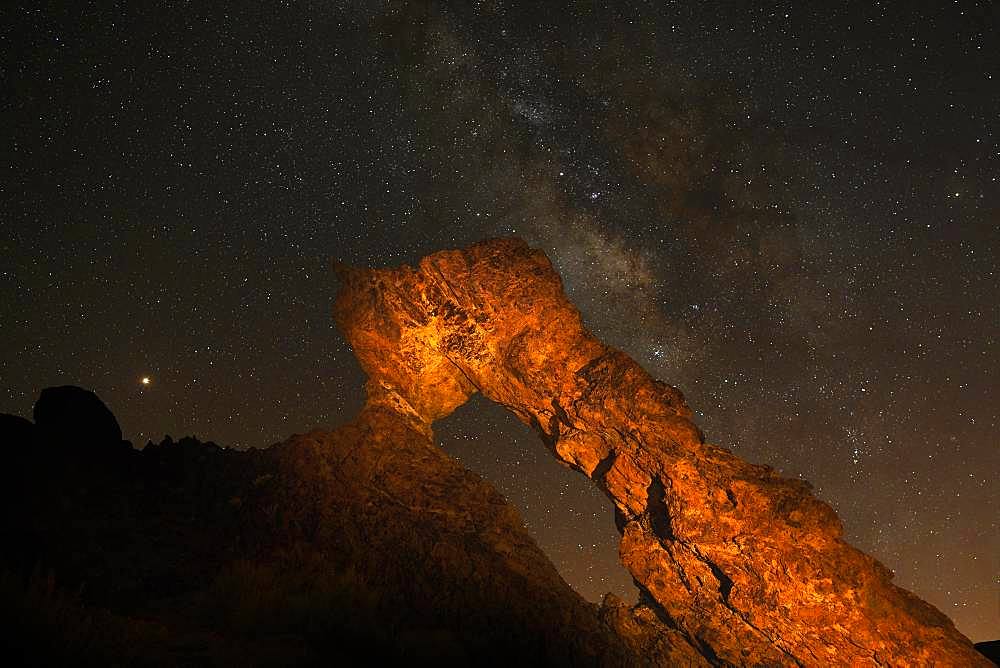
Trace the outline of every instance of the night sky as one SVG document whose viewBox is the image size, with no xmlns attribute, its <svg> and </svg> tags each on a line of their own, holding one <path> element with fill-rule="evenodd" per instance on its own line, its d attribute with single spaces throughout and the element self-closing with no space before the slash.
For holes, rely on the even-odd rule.
<svg viewBox="0 0 1000 668">
<path fill-rule="evenodd" d="M 337 286 L 330 259 L 366 266 L 394 265 L 493 236 L 516 234 L 548 252 L 591 331 L 685 393 L 709 439 L 749 459 L 807 479 L 840 512 L 850 540 L 897 571 L 896 581 L 943 609 L 974 641 L 1000 637 L 1000 405 L 994 391 L 1000 381 L 1000 7 L 994 2 L 888 3 L 550 3 L 309 2 L 226 7 L 226 3 L 26 3 L 2 10 L 0 309 L 0 411 L 28 415 L 42 387 L 72 382 L 97 391 L 135 444 L 190 434 L 233 447 L 265 446 L 297 432 L 344 423 L 362 405 L 362 374 L 329 315 Z M 617 555 L 610 503 L 583 477 L 560 467 L 527 428 L 479 398 L 437 425 L 440 444 L 506 493 L 569 582 L 591 600 L 608 590 L 635 597 Z"/>
</svg>

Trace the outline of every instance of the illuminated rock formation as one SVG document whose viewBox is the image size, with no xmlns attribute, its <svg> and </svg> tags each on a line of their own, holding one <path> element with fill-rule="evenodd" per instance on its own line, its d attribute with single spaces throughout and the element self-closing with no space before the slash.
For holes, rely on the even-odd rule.
<svg viewBox="0 0 1000 668">
<path fill-rule="evenodd" d="M 829 506 L 812 496 L 805 482 L 781 478 L 771 469 L 745 462 L 725 449 L 705 443 L 679 390 L 651 377 L 630 357 L 601 343 L 586 330 L 546 256 L 517 239 L 503 239 L 425 257 L 416 268 L 361 270 L 339 267 L 342 284 L 334 314 L 367 375 L 367 410 L 386 409 L 430 440 L 432 422 L 447 415 L 477 391 L 503 405 L 535 429 L 555 456 L 594 480 L 612 499 L 621 536 L 620 556 L 642 593 L 639 605 L 630 611 L 619 603 L 604 607 L 603 617 L 634 644 L 664 664 L 684 661 L 742 665 L 989 665 L 945 615 L 912 594 L 893 585 L 888 568 L 844 542 L 841 523 Z"/>
</svg>

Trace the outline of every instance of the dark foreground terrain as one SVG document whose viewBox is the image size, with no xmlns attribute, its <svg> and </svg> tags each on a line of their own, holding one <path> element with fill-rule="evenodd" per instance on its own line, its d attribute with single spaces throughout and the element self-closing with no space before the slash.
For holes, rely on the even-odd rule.
<svg viewBox="0 0 1000 668">
<path fill-rule="evenodd" d="M 123 440 L 115 418 L 93 393 L 71 387 L 46 389 L 35 408 L 35 423 L 8 414 L 0 417 L 0 436 L 8 472 L 2 503 L 4 544 L 0 573 L 4 652 L 20 665 L 347 665 L 409 662 L 460 665 L 471 664 L 642 665 L 637 655 L 601 617 L 613 616 L 619 605 L 612 601 L 601 612 L 570 589 L 522 527 L 517 514 L 492 487 L 392 421 L 376 434 L 377 412 L 366 411 L 358 421 L 333 433 L 315 432 L 263 450 L 233 451 L 189 438 L 147 445 L 141 452 Z"/>
</svg>

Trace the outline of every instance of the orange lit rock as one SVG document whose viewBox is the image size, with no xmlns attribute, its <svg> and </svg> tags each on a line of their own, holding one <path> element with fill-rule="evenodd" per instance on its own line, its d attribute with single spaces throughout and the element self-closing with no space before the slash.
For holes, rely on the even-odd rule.
<svg viewBox="0 0 1000 668">
<path fill-rule="evenodd" d="M 601 343 L 585 329 L 546 256 L 517 239 L 501 239 L 427 256 L 415 267 L 369 270 L 338 267 L 342 283 L 334 315 L 367 375 L 367 406 L 388 408 L 429 438 L 433 422 L 449 414 L 477 391 L 503 405 L 536 430 L 555 456 L 594 480 L 614 502 L 621 536 L 620 556 L 642 593 L 639 605 L 631 609 L 612 601 L 601 614 L 625 638 L 664 665 L 704 662 L 740 665 L 907 665 L 963 666 L 990 665 L 943 613 L 891 582 L 891 573 L 877 561 L 844 542 L 840 521 L 830 507 L 812 496 L 805 482 L 781 478 L 770 468 L 747 463 L 723 448 L 705 443 L 679 390 L 651 377 L 630 357 Z"/>
</svg>

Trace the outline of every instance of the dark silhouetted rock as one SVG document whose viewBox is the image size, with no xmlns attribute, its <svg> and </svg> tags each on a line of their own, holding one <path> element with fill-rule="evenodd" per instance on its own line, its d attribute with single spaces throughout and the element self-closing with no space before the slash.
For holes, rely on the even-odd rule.
<svg viewBox="0 0 1000 668">
<path fill-rule="evenodd" d="M 352 422 L 332 432 L 314 431 L 262 450 L 237 452 L 189 438 L 132 448 L 101 448 L 100 465 L 82 467 L 77 444 L 122 443 L 118 423 L 96 396 L 78 388 L 47 389 L 34 408 L 38 425 L 64 448 L 40 444 L 33 466 L 19 467 L 1 505 L 0 642 L 9 654 L 62 665 L 231 666 L 395 665 L 750 666 L 919 665 L 982 666 L 988 663 L 942 613 L 891 583 L 887 568 L 843 542 L 837 516 L 802 485 L 705 443 L 681 394 L 587 333 L 546 257 L 518 240 L 500 240 L 426 257 L 418 267 L 369 271 L 344 268 L 335 315 L 368 376 L 366 405 Z M 598 608 L 569 588 L 497 489 L 447 456 L 432 439 L 432 425 L 478 391 L 506 406 L 535 429 L 555 456 L 592 478 L 615 502 L 623 560 L 641 591 L 637 606 L 610 597 Z M 24 421 L 4 419 L 15 443 L 32 433 Z"/>
<path fill-rule="evenodd" d="M 37 437 L 38 431 L 33 423 L 23 417 L 7 414 L 0 414 L 0 455 L 3 459 L 7 471 L 14 474 L 12 479 L 8 479 L 6 483 L 0 487 L 0 503 L 8 502 L 16 502 L 17 497 L 21 494 L 25 468 L 32 467 L 39 454 L 38 441 Z"/>
<path fill-rule="evenodd" d="M 395 411 L 367 407 L 355 421 L 333 432 L 313 432 L 263 450 L 237 452 L 187 438 L 147 445 L 142 451 L 110 452 L 98 467 L 49 466 L 34 470 L 17 503 L 8 505 L 1 530 L 6 539 L 0 566 L 26 585 L 12 608 L 23 611 L 0 630 L 19 653 L 30 647 L 44 658 L 73 663 L 167 665 L 514 665 L 643 666 L 634 646 L 598 615 L 598 608 L 570 588 L 527 532 L 518 514 L 490 484 L 463 468 Z M 43 580 L 40 596 L 31 574 L 52 572 L 62 591 L 81 593 L 65 602 Z M 30 639 L 48 633 L 60 642 L 37 647 Z M 139 635 L 140 648 L 122 647 L 118 638 Z M 87 646 L 66 645 L 77 638 L 78 626 L 86 629 Z M 156 623 L 163 633 L 150 635 L 148 625 Z"/>
<path fill-rule="evenodd" d="M 122 432 L 116 418 L 104 403 L 92 392 L 73 385 L 45 388 L 34 405 L 33 414 L 35 423 L 47 438 L 57 443 L 81 443 L 89 445 L 102 444 L 117 446 L 122 442 Z"/>
<path fill-rule="evenodd" d="M 1000 640 L 993 641 L 987 641 L 976 643 L 975 647 L 977 651 L 997 665 L 1000 666 Z"/>
<path fill-rule="evenodd" d="M 0 414 L 0 443 L 5 457 L 10 455 L 14 449 L 21 449 L 29 447 L 34 440 L 36 429 L 32 422 L 22 417 L 9 414 Z"/>
</svg>

